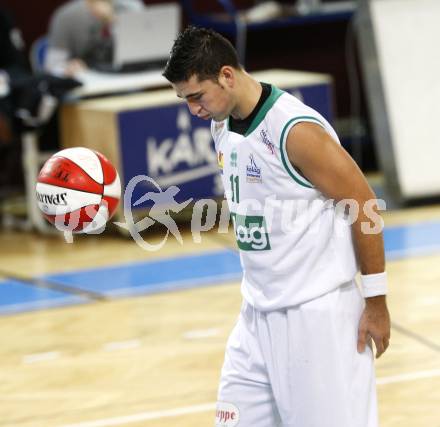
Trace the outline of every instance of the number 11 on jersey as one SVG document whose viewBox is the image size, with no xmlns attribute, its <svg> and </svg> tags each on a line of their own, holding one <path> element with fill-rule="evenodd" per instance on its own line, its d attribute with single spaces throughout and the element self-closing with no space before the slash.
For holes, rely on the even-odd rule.
<svg viewBox="0 0 440 427">
<path fill-rule="evenodd" d="M 232 196 L 232 202 L 240 203 L 239 202 L 239 176 L 230 175 L 230 180 Z"/>
</svg>

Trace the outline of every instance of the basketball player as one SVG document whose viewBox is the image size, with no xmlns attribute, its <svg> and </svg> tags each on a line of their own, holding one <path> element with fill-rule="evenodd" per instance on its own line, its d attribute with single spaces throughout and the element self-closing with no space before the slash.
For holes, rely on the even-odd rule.
<svg viewBox="0 0 440 427">
<path fill-rule="evenodd" d="M 176 40 L 163 75 L 170 81 L 178 96 L 186 100 L 192 114 L 212 121 L 212 133 L 222 168 L 222 177 L 239 247 L 243 269 L 242 292 L 244 300 L 238 321 L 228 341 L 218 395 L 216 427 L 377 427 L 378 422 L 371 338 L 375 344 L 377 357 L 383 354 L 389 344 L 390 322 L 385 297 L 387 289 L 382 234 L 373 228 L 377 206 L 368 215 L 368 207 L 376 205 L 375 196 L 358 167 L 341 147 L 335 131 L 321 115 L 292 96 L 272 85 L 256 81 L 239 65 L 235 50 L 229 42 L 211 30 L 189 27 Z M 345 216 L 338 202 L 346 198 L 359 207 L 358 215 Z M 360 268 L 362 289 L 356 286 L 354 278 Z"/>
</svg>

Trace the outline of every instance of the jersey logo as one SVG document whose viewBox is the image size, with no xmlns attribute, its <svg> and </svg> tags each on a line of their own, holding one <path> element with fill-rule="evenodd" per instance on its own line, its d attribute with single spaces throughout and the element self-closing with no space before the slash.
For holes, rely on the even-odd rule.
<svg viewBox="0 0 440 427">
<path fill-rule="evenodd" d="M 236 149 L 234 149 L 231 151 L 230 158 L 230 166 L 236 168 L 237 166 L 237 154 Z"/>
<path fill-rule="evenodd" d="M 216 406 L 216 412 L 215 427 L 233 427 L 238 426 L 240 419 L 240 413 L 238 407 L 232 403 L 226 402 L 218 402 Z"/>
<path fill-rule="evenodd" d="M 269 235 L 267 231 L 265 220 L 263 216 L 247 216 L 234 213 L 231 213 L 231 216 L 235 232 L 238 248 L 244 251 L 253 251 L 270 250 L 271 248 L 269 239 Z"/>
<path fill-rule="evenodd" d="M 218 162 L 218 166 L 221 172 L 222 173 L 223 173 L 224 163 L 224 157 L 223 152 L 219 151 L 218 154 L 218 158 L 217 156 Z"/>
<path fill-rule="evenodd" d="M 269 139 L 267 135 L 267 130 L 266 132 L 263 128 L 260 132 L 261 139 L 263 143 L 267 148 L 270 152 L 271 154 L 275 154 L 275 146 Z"/>
<path fill-rule="evenodd" d="M 246 179 L 248 183 L 261 183 L 262 181 L 261 168 L 257 166 L 254 159 L 253 154 L 250 154 L 249 159 L 250 159 L 250 163 L 246 166 L 246 173 L 247 177 Z"/>
</svg>

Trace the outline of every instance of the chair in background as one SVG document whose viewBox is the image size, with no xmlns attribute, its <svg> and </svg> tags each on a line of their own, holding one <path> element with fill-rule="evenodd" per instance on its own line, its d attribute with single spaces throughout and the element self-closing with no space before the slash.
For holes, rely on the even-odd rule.
<svg viewBox="0 0 440 427">
<path fill-rule="evenodd" d="M 218 32 L 226 35 L 232 37 L 241 63 L 245 65 L 246 53 L 247 35 L 248 31 L 256 31 L 317 23 L 327 21 L 341 21 L 350 19 L 356 8 L 356 1 L 332 2 L 320 5 L 318 9 L 309 12 L 305 14 L 298 14 L 297 8 L 294 5 L 286 10 L 281 11 L 276 9 L 276 3 L 267 4 L 267 18 L 251 19 L 252 13 L 250 9 L 239 11 L 232 0 L 216 0 L 215 2 L 223 11 L 219 13 L 203 13 L 198 11 L 194 4 L 195 0 L 182 0 L 182 5 L 190 23 L 197 26 L 211 28 Z M 264 3 L 256 7 L 265 7 Z"/>
<path fill-rule="evenodd" d="M 22 154 L 22 161 L 25 187 L 26 209 L 26 218 L 24 219 L 8 212 L 3 213 L 3 225 L 9 228 L 18 228 L 26 230 L 36 229 L 41 232 L 46 233 L 52 233 L 53 229 L 44 219 L 40 212 L 36 202 L 35 193 L 36 182 L 39 171 L 44 162 L 52 156 L 54 152 L 42 151 L 39 148 L 39 135 L 40 127 L 47 123 L 58 103 L 54 97 L 47 96 L 43 99 L 36 117 L 29 115 L 23 115 L 23 111 L 18 111 L 18 116 L 23 124 L 23 130 L 21 134 Z M 31 46 L 29 60 L 34 74 L 42 74 L 44 71 L 44 63 L 47 50 L 48 42 L 47 36 L 41 36 L 33 42 Z"/>
<path fill-rule="evenodd" d="M 246 45 L 247 25 L 232 2 L 228 0 L 215 0 L 223 9 L 225 11 L 221 13 L 201 13 L 197 11 L 193 4 L 193 0 L 182 0 L 182 4 L 185 11 L 191 24 L 203 27 L 211 28 L 220 33 L 228 35 L 234 38 L 235 42 L 235 46 L 241 62 L 244 63 L 246 50 Z"/>
<path fill-rule="evenodd" d="M 46 56 L 48 45 L 48 38 L 45 34 L 36 39 L 32 44 L 30 50 L 30 56 L 29 58 L 32 69 L 34 73 L 43 72 L 44 70 L 44 64 Z"/>
</svg>

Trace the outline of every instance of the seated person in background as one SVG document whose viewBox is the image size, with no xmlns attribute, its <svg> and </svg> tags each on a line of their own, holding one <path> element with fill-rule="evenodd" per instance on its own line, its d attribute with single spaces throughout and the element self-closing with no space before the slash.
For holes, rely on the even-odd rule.
<svg viewBox="0 0 440 427">
<path fill-rule="evenodd" d="M 5 9 L 0 8 L 0 200 L 4 189 L 11 186 L 22 185 L 21 160 L 20 146 L 18 142 L 18 124 L 14 114 L 14 105 L 11 93 L 11 82 L 17 79 L 26 78 L 30 73 L 25 54 L 23 50 L 24 46 L 20 31 L 16 28 L 11 18 Z"/>
<path fill-rule="evenodd" d="M 71 0 L 56 10 L 50 22 L 49 35 L 49 44 L 45 64 L 45 70 L 54 75 L 63 76 L 73 76 L 87 68 L 104 69 L 111 66 L 113 54 L 113 43 L 111 31 L 111 25 L 116 14 L 121 12 L 141 10 L 143 6 L 142 0 Z"/>
<path fill-rule="evenodd" d="M 0 6 L 0 199 L 12 189 L 21 190 L 23 183 L 23 174 L 21 156 L 21 145 L 20 140 L 22 133 L 30 130 L 39 132 L 38 149 L 45 150 L 58 148 L 56 110 L 59 100 L 70 90 L 81 84 L 70 78 L 62 78 L 42 73 L 34 75 L 27 60 L 20 31 L 15 25 L 8 12 Z"/>
</svg>

